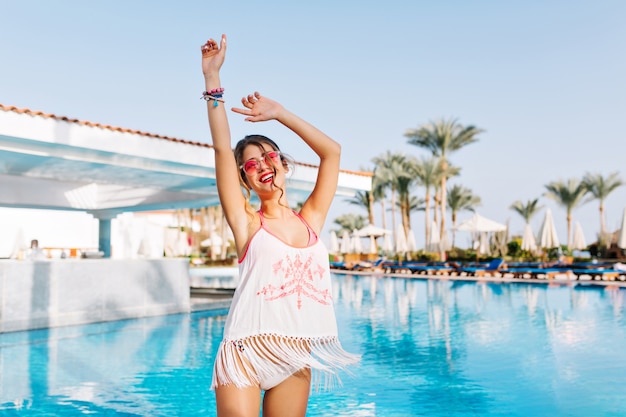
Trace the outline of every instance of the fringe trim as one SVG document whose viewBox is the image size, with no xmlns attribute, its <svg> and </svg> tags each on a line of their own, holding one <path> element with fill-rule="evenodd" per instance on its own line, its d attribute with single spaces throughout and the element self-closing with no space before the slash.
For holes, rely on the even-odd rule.
<svg viewBox="0 0 626 417">
<path fill-rule="evenodd" d="M 269 384 L 278 383 L 299 370 L 308 368 L 312 370 L 311 388 L 315 391 L 329 391 L 342 383 L 337 371 L 342 370 L 350 374 L 347 367 L 359 362 L 361 356 L 346 352 L 342 347 L 337 337 L 313 338 L 290 337 L 271 334 L 263 334 L 236 340 L 224 339 L 219 346 L 213 372 L 213 380 L 211 388 L 215 389 L 218 385 L 226 385 L 233 384 L 239 388 L 250 386 L 259 386 L 263 387 Z"/>
</svg>

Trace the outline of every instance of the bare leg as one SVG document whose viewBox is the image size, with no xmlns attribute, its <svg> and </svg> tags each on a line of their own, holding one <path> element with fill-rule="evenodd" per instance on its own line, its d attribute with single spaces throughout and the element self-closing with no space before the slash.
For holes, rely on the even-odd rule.
<svg viewBox="0 0 626 417">
<path fill-rule="evenodd" d="M 265 392 L 263 403 L 263 417 L 292 417 L 305 416 L 307 408 L 311 381 L 311 373 L 310 369 L 306 369 L 297 372 L 278 385 Z"/>
<path fill-rule="evenodd" d="M 217 406 L 217 413 L 218 417 L 258 417 L 260 408 L 261 398 L 261 392 L 259 387 L 254 387 L 238 388 L 232 385 L 220 385 L 215 390 Z"/>
</svg>

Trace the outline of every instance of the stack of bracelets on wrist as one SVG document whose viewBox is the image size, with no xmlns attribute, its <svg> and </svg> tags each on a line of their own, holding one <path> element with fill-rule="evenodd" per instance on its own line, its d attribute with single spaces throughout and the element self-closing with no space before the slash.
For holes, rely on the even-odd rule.
<svg viewBox="0 0 626 417">
<path fill-rule="evenodd" d="M 213 107 L 217 107 L 219 103 L 217 102 L 223 102 L 225 101 L 221 98 L 223 97 L 224 88 L 216 88 L 211 90 L 202 92 L 202 96 L 201 99 L 203 99 L 207 101 L 213 100 Z"/>
</svg>

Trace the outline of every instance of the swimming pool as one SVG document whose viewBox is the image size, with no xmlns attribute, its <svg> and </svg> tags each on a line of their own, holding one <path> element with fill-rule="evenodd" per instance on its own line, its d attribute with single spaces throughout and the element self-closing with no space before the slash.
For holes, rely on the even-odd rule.
<svg viewBox="0 0 626 417">
<path fill-rule="evenodd" d="M 330 393 L 313 393 L 307 416 L 622 416 L 626 414 L 626 366 L 622 357 L 626 348 L 626 290 L 589 286 L 554 286 L 512 283 L 504 284 L 333 275 L 334 289 L 341 339 L 347 350 L 363 354 L 363 360 L 353 376 L 342 375 L 344 386 Z M 213 392 L 209 392 L 213 355 L 219 344 L 225 317 L 221 314 L 206 312 L 0 335 L 0 415 L 30 415 L 212 416 L 215 408 Z"/>
</svg>

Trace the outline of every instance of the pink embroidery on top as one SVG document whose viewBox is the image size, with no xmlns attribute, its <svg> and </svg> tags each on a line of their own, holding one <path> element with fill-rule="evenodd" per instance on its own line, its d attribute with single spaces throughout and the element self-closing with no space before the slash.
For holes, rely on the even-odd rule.
<svg viewBox="0 0 626 417">
<path fill-rule="evenodd" d="M 311 265 L 313 260 L 310 254 L 304 263 L 298 253 L 293 260 L 289 255 L 272 265 L 274 275 L 282 275 L 283 282 L 279 287 L 272 284 L 267 285 L 257 292 L 257 295 L 264 295 L 266 301 L 272 301 L 284 298 L 290 295 L 296 294 L 297 298 L 297 308 L 300 309 L 302 305 L 302 296 L 307 297 L 323 305 L 330 305 L 332 297 L 329 289 L 321 289 L 316 285 L 315 280 L 316 275 L 320 280 L 324 278 L 325 269 L 319 264 Z"/>
</svg>

